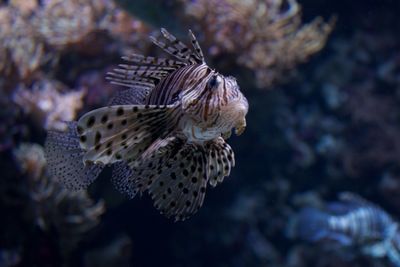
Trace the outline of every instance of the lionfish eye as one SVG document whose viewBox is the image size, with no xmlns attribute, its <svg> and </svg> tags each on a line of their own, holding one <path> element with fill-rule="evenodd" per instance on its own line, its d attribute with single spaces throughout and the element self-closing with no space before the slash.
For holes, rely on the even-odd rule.
<svg viewBox="0 0 400 267">
<path fill-rule="evenodd" d="M 218 85 L 219 84 L 218 77 L 217 75 L 214 75 L 209 79 L 208 84 L 210 88 L 216 88 Z"/>
</svg>

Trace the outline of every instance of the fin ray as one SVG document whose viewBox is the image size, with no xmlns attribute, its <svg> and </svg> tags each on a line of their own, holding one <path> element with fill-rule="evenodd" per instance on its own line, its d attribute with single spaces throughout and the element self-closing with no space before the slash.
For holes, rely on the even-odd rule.
<svg viewBox="0 0 400 267">
<path fill-rule="evenodd" d="M 151 41 L 166 52 L 173 56 L 179 60 L 184 62 L 188 64 L 193 64 L 204 63 L 197 53 L 193 52 L 193 50 L 187 47 L 188 46 L 179 40 L 173 35 L 163 28 L 162 27 L 161 33 L 165 40 L 161 40 L 161 38 L 157 38 L 153 36 L 150 37 Z"/>
<path fill-rule="evenodd" d="M 100 108 L 85 114 L 78 122 L 78 129 L 80 141 L 80 145 L 86 152 L 84 158 L 84 162 L 100 162 L 103 164 L 113 163 L 122 160 L 134 160 L 150 146 L 158 137 L 166 135 L 174 129 L 176 120 L 173 114 L 176 110 L 176 106 L 172 105 L 165 106 L 151 105 L 119 105 Z"/>
<path fill-rule="evenodd" d="M 116 189 L 122 193 L 127 195 L 131 199 L 135 197 L 138 191 L 138 190 L 132 182 L 133 178 L 133 172 L 132 170 L 127 163 L 123 161 L 120 161 L 113 164 L 112 177 L 112 181 Z"/>
<path fill-rule="evenodd" d="M 234 153 L 232 149 L 225 141 L 221 136 L 219 138 L 207 144 L 208 150 L 208 157 L 209 161 L 208 162 L 209 182 L 211 186 L 215 187 L 218 183 L 222 183 L 225 177 L 229 175 L 232 168 L 234 167 L 235 163 L 234 157 Z"/>
<path fill-rule="evenodd" d="M 203 53 L 201 47 L 192 31 L 190 29 L 189 32 L 189 36 L 191 40 L 192 45 L 194 49 L 194 52 L 201 61 L 203 62 L 205 61 Z"/>
<path fill-rule="evenodd" d="M 168 217 L 173 217 L 177 220 L 184 220 L 196 212 L 202 206 L 208 181 L 207 170 L 207 154 L 203 146 L 187 143 L 182 139 L 174 137 L 170 137 L 165 139 L 160 139 L 156 142 L 152 146 L 143 158 L 133 166 L 136 187 L 140 189 L 142 193 L 147 189 L 154 202 L 155 207 L 162 213 Z"/>
<path fill-rule="evenodd" d="M 67 188 L 73 190 L 77 190 L 84 189 L 94 181 L 103 169 L 103 166 L 90 164 L 85 165 L 83 162 L 84 151 L 80 147 L 78 134 L 76 128 L 76 122 L 70 122 L 68 125 L 68 132 L 49 131 L 45 144 L 45 154 L 48 165 L 48 170 L 50 174 L 54 176 Z"/>
<path fill-rule="evenodd" d="M 128 62 L 131 62 L 139 64 L 148 64 L 154 66 L 163 66 L 174 67 L 178 68 L 186 65 L 185 63 L 171 59 L 165 58 L 161 58 L 149 56 L 145 56 L 138 54 L 132 54 L 128 56 L 123 56 L 122 59 Z"/>
</svg>

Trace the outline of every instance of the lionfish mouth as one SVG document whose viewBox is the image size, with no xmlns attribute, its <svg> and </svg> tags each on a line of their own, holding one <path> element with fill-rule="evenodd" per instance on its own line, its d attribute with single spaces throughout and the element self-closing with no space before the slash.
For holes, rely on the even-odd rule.
<svg viewBox="0 0 400 267">
<path fill-rule="evenodd" d="M 246 127 L 246 120 L 243 118 L 235 127 L 235 133 L 237 136 L 241 135 L 244 131 Z"/>
</svg>

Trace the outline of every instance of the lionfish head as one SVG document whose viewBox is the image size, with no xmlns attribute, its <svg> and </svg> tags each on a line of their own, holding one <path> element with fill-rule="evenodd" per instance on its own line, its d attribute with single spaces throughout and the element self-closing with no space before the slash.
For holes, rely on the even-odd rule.
<svg viewBox="0 0 400 267">
<path fill-rule="evenodd" d="M 209 69 L 204 71 L 204 77 L 201 82 L 197 83 L 197 86 L 190 91 L 195 92 L 187 94 L 187 107 L 186 111 L 197 121 L 202 122 L 201 124 L 206 128 L 220 128 L 220 133 L 230 132 L 231 128 L 235 128 L 236 134 L 240 134 L 244 131 L 246 124 L 245 117 L 248 111 L 248 104 L 247 100 L 241 92 L 239 87 L 235 78 L 231 76 L 225 76 L 207 67 Z"/>
</svg>

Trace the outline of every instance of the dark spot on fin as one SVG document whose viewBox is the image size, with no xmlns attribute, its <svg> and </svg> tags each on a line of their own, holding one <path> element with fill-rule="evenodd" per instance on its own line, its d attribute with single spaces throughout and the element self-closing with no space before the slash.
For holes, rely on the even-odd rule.
<svg viewBox="0 0 400 267">
<path fill-rule="evenodd" d="M 84 162 L 99 162 L 105 165 L 114 163 L 118 161 L 134 161 L 139 158 L 141 154 L 149 148 L 156 139 L 169 135 L 175 128 L 179 118 L 174 114 L 180 110 L 174 105 L 168 105 L 166 108 L 154 105 L 122 105 L 105 107 L 94 110 L 86 114 L 79 119 L 78 124 L 83 132 L 79 135 L 80 141 L 80 145 L 85 152 L 83 159 Z M 87 127 L 88 122 L 92 120 L 91 118 L 107 118 L 107 123 L 104 123 L 105 119 L 95 120 L 91 127 Z"/>
<path fill-rule="evenodd" d="M 207 177 L 207 160 L 208 152 L 204 147 L 199 145 L 187 144 L 181 139 L 174 137 L 164 139 L 160 139 L 153 144 L 140 159 L 139 167 L 134 173 L 133 177 L 137 177 L 134 183 L 148 185 L 141 188 L 141 192 L 148 191 L 154 201 L 154 205 L 167 217 L 173 217 L 177 220 L 183 220 L 189 217 L 196 212 L 203 202 L 208 181 Z M 135 175 L 141 173 L 142 175 Z"/>
<path fill-rule="evenodd" d="M 101 165 L 90 163 L 84 164 L 83 159 L 85 151 L 81 149 L 79 141 L 83 136 L 79 137 L 77 123 L 75 122 L 69 122 L 67 132 L 49 131 L 45 143 L 45 155 L 47 162 L 47 168 L 50 174 L 57 178 L 65 187 L 71 190 L 77 190 L 84 189 L 96 179 L 102 170 L 103 166 Z"/>
</svg>

